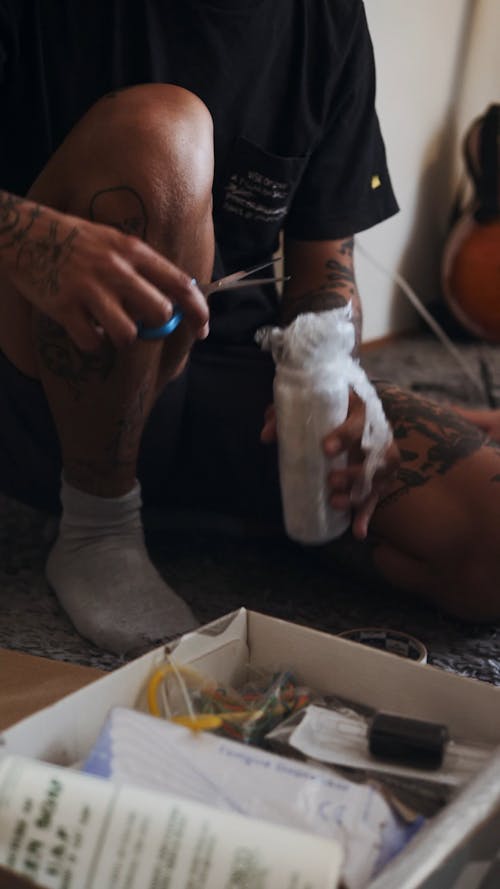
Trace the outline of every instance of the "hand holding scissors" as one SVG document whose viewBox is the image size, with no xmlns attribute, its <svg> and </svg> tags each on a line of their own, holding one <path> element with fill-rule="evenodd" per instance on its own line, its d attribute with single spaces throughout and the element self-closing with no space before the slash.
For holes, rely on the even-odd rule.
<svg viewBox="0 0 500 889">
<path fill-rule="evenodd" d="M 247 270 L 241 270 L 225 276 L 215 281 L 203 284 L 198 283 L 194 278 L 193 281 L 204 296 L 207 298 L 215 292 L 230 289 L 239 289 L 251 286 L 272 283 L 278 283 L 288 279 L 284 277 L 271 276 L 259 278 L 248 277 L 279 260 L 275 259 Z M 138 337 L 145 340 L 152 340 L 165 338 L 177 328 L 183 317 L 183 311 L 175 308 L 171 317 L 166 323 L 159 327 L 145 327 L 140 321 L 137 326 Z"/>
</svg>

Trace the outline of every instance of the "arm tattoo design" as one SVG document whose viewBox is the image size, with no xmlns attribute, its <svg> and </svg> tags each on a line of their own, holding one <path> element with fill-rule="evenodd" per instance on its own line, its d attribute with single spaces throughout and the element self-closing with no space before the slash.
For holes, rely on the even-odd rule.
<svg viewBox="0 0 500 889">
<path fill-rule="evenodd" d="M 489 441 L 482 431 L 464 420 L 445 406 L 430 401 L 385 383 L 378 383 L 376 388 L 382 400 L 386 415 L 393 428 L 394 439 L 400 450 L 402 461 L 399 469 L 396 488 L 379 503 L 380 508 L 391 504 L 415 488 L 425 485 L 433 476 L 446 474 L 461 460 L 470 456 L 486 445 L 495 451 L 500 462 L 500 447 Z"/>
<path fill-rule="evenodd" d="M 93 380 L 106 381 L 115 365 L 116 353 L 109 339 L 105 336 L 99 351 L 90 353 L 82 352 L 67 336 L 63 328 L 55 322 L 42 315 L 37 322 L 37 339 L 40 358 L 45 368 L 66 382 L 74 401 L 81 401 L 84 385 Z M 78 230 L 74 229 L 63 239 L 58 239 L 58 222 L 51 222 L 48 233 L 44 238 L 22 239 L 18 255 L 18 265 L 26 266 L 34 283 L 38 283 L 51 292 L 56 292 L 59 286 L 58 271 L 67 258 Z M 146 235 L 147 219 L 144 203 L 138 194 L 131 188 L 121 186 L 98 191 L 91 199 L 89 216 L 92 220 L 108 224 L 128 234 L 133 234 L 144 239 Z M 16 227 L 17 204 L 22 202 L 17 198 L 13 202 L 6 202 L 3 216 L 0 215 L 0 237 L 3 231 L 2 222 L 5 216 L 4 226 Z"/>
<path fill-rule="evenodd" d="M 350 238 L 343 241 L 340 245 L 338 255 L 327 260 L 325 264 L 325 283 L 314 289 L 282 302 L 281 319 L 284 325 L 290 324 L 300 313 L 324 311 L 341 307 L 351 301 L 353 312 L 353 321 L 356 333 L 355 355 L 357 352 L 361 338 L 361 326 L 362 318 L 361 307 L 356 287 L 353 262 L 354 238 Z M 340 257 L 346 257 L 343 261 Z"/>
<path fill-rule="evenodd" d="M 24 240 L 19 250 L 17 261 L 17 267 L 26 271 L 29 275 L 32 283 L 39 286 L 43 293 L 51 295 L 59 291 L 59 278 L 60 270 L 69 257 L 77 232 L 76 228 L 72 229 L 63 239 L 59 238 L 58 231 L 59 223 L 52 221 L 49 227 L 49 232 L 45 236 Z"/>
<path fill-rule="evenodd" d="M 354 247 L 354 237 L 346 239 L 341 243 L 340 248 L 340 253 L 347 256 L 351 259 L 353 257 Z"/>
<path fill-rule="evenodd" d="M 41 208 L 22 199 L 4 192 L 0 192 L 0 250 L 5 252 L 10 250 L 14 251 L 16 267 L 27 274 L 31 283 L 38 286 L 41 295 L 53 295 L 59 291 L 59 275 L 62 267 L 68 259 L 78 232 L 76 227 L 64 234 L 60 234 L 58 221 L 50 221 L 48 232 L 34 232 L 33 228 L 36 221 L 43 218 L 43 212 Z"/>
<path fill-rule="evenodd" d="M 10 194 L 0 192 L 0 249 L 4 250 L 13 248 L 22 243 L 34 222 L 41 214 L 40 208 L 36 205 L 29 210 L 27 222 L 23 226 L 21 218 L 21 211 L 23 203 L 22 199 Z"/>
<path fill-rule="evenodd" d="M 39 315 L 36 322 L 36 336 L 40 359 L 46 369 L 59 378 L 66 384 L 74 401 L 81 401 L 84 385 L 93 380 L 103 382 L 107 380 L 115 365 L 116 353 L 110 340 L 104 336 L 101 347 L 97 352 L 87 353 L 81 351 L 69 338 L 63 328 L 47 316 Z"/>
<path fill-rule="evenodd" d="M 92 197 L 89 208 L 89 218 L 93 221 L 109 225 L 128 235 L 133 235 L 146 241 L 148 220 L 145 205 L 141 197 L 133 188 L 126 186 L 119 186 L 98 191 Z"/>
</svg>

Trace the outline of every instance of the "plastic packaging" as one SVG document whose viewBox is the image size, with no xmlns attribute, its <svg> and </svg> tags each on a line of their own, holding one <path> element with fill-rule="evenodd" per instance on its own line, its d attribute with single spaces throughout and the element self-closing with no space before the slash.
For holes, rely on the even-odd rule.
<svg viewBox="0 0 500 889">
<path fill-rule="evenodd" d="M 366 455 L 362 480 L 353 492 L 353 502 L 363 500 L 370 492 L 374 473 L 383 463 L 385 451 L 393 438 L 377 394 L 363 370 L 351 356 L 355 340 L 351 305 L 340 308 L 318 313 L 307 313 L 299 316 L 286 328 L 264 328 L 257 332 L 256 338 L 263 349 L 271 350 L 276 366 L 274 393 L 278 438 L 280 482 L 286 531 L 293 540 L 308 544 L 322 544 L 339 537 L 350 525 L 351 511 L 338 511 L 329 506 L 327 476 L 332 468 L 345 466 L 346 454 L 327 459 L 322 446 L 323 439 L 347 418 L 350 388 L 365 402 L 366 416 L 361 445 Z"/>
<path fill-rule="evenodd" d="M 148 682 L 147 691 L 148 712 L 196 730 L 212 730 L 247 744 L 259 744 L 272 728 L 291 714 L 300 710 L 312 701 L 313 696 L 309 689 L 299 686 L 293 674 L 287 671 L 271 674 L 248 669 L 248 679 L 238 690 L 218 682 L 168 658 L 166 663 L 157 668 Z"/>
</svg>

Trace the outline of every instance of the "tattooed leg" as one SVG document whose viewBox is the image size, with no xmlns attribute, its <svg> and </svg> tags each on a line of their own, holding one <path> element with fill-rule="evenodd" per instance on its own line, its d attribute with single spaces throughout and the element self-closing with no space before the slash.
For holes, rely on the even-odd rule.
<svg viewBox="0 0 500 889">
<path fill-rule="evenodd" d="M 145 423 L 158 391 L 181 370 L 193 340 L 183 324 L 164 342 L 139 341 L 118 351 L 105 336 L 98 350 L 90 355 L 80 350 L 61 327 L 43 314 L 27 312 L 30 324 L 24 326 L 25 340 L 36 344 L 36 365 L 57 427 L 63 458 L 62 513 L 59 535 L 48 559 L 47 576 L 59 600 L 80 633 L 99 645 L 119 653 L 135 651 L 168 636 L 181 634 L 196 624 L 189 609 L 164 582 L 151 563 L 145 546 L 140 515 L 141 495 L 136 479 L 136 462 Z M 32 188 L 29 197 L 41 206 L 36 235 L 31 225 L 15 226 L 16 206 L 5 209 L 8 238 L 17 237 L 18 262 L 53 289 L 58 287 L 58 265 L 71 249 L 71 238 L 62 238 L 56 224 L 43 229 L 44 204 L 110 226 L 143 239 L 200 280 L 209 280 L 213 262 L 213 230 L 211 210 L 212 150 L 208 113 L 200 118 L 201 103 L 184 90 L 163 86 L 133 88 L 96 104 L 70 134 Z"/>
<path fill-rule="evenodd" d="M 97 103 L 74 128 L 34 185 L 29 196 L 41 205 L 58 203 L 61 210 L 105 224 L 142 239 L 199 279 L 209 279 L 213 260 L 213 229 L 211 211 L 211 168 L 205 169 L 212 156 L 211 129 L 204 117 L 200 120 L 200 103 L 184 90 L 158 86 L 132 88 Z M 41 316 L 36 316 L 33 330 L 38 354 L 38 368 L 60 435 L 66 479 L 80 489 L 99 496 L 119 496 L 131 489 L 135 478 L 136 462 L 144 424 L 160 389 L 181 370 L 193 341 L 183 324 L 166 341 L 140 342 L 117 352 L 105 338 L 97 354 L 83 354 L 56 324 Z M 48 246 L 57 242 L 58 233 L 49 228 L 45 241 L 25 239 L 19 259 L 57 284 L 54 258 Z M 58 257 L 62 257 L 67 245 L 59 244 Z M 91 163 L 86 153 L 92 144 Z"/>
<path fill-rule="evenodd" d="M 402 464 L 392 488 L 377 509 L 372 524 L 372 555 L 375 568 L 396 587 L 424 596 L 458 616 L 475 619 L 497 618 L 500 614 L 500 591 L 498 587 L 500 568 L 500 448 L 487 440 L 482 432 L 445 407 L 383 383 L 378 388 L 402 455 Z"/>
</svg>

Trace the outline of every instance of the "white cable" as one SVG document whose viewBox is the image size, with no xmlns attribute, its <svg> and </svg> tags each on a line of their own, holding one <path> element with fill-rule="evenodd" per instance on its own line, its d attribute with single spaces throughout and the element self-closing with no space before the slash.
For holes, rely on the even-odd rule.
<svg viewBox="0 0 500 889">
<path fill-rule="evenodd" d="M 476 390 L 484 401 L 484 387 L 456 347 L 436 320 L 428 311 L 422 301 L 404 278 L 397 272 L 391 272 L 371 255 L 369 251 L 358 242 L 356 242 L 356 249 L 381 272 L 398 285 L 409 301 L 461 368 L 464 373 L 473 384 Z"/>
</svg>

